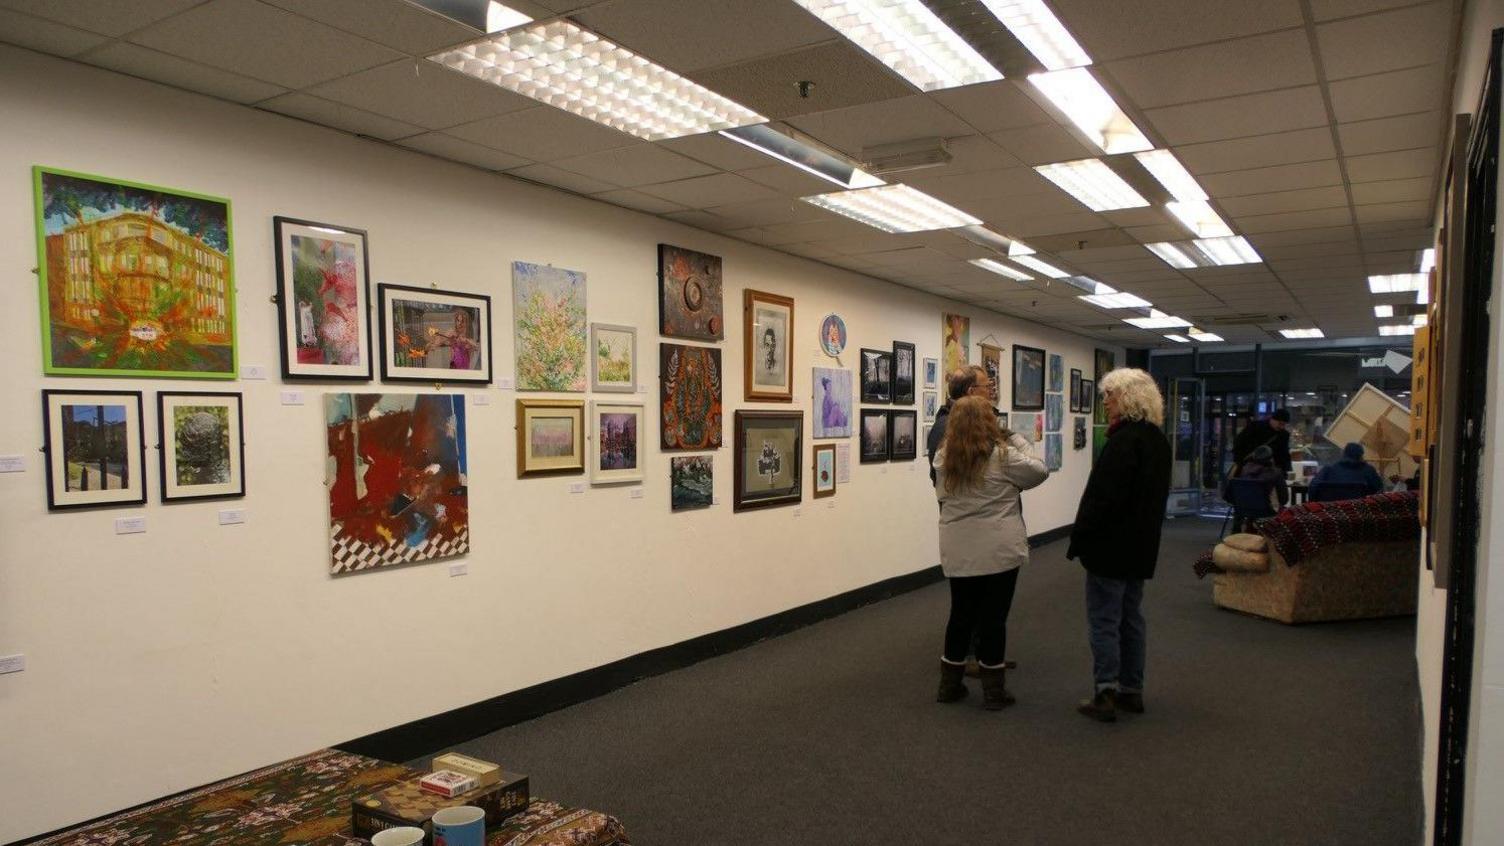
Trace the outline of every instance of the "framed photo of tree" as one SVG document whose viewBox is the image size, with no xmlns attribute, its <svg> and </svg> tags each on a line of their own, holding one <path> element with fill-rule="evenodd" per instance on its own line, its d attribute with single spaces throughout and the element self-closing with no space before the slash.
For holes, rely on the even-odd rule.
<svg viewBox="0 0 1504 846">
<path fill-rule="evenodd" d="M 892 392 L 894 404 L 913 405 L 915 401 L 916 368 L 915 345 L 907 342 L 894 341 L 893 346 Z"/>
<path fill-rule="evenodd" d="M 802 499 L 803 440 L 802 435 L 803 411 L 754 411 L 738 410 L 734 418 L 734 445 L 735 453 L 733 510 L 738 511 L 799 503 Z"/>
<path fill-rule="evenodd" d="M 860 349 L 861 374 L 860 401 L 864 403 L 890 403 L 893 398 L 893 353 L 889 351 L 866 349 Z"/>
</svg>

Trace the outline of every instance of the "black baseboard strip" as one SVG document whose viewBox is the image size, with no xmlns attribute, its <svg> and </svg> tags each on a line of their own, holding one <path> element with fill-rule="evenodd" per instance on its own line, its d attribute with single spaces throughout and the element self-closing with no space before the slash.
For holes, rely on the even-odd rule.
<svg viewBox="0 0 1504 846">
<path fill-rule="evenodd" d="M 872 603 L 879 602 L 942 580 L 939 565 L 882 581 L 740 625 L 653 650 L 339 744 L 338 749 L 398 763 L 431 754 L 463 742 L 608 693 L 641 680 L 678 669 L 776 637 Z M 1029 538 L 1031 548 L 1069 536 L 1070 524 Z"/>
</svg>

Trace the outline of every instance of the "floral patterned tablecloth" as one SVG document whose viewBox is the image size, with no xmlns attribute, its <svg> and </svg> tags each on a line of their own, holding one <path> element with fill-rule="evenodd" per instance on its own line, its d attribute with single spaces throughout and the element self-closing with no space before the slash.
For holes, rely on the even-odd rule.
<svg viewBox="0 0 1504 846">
<path fill-rule="evenodd" d="M 335 750 L 325 750 L 188 792 L 52 836 L 34 846 L 365 846 L 369 841 L 351 836 L 351 800 L 419 774 L 407 767 Z M 488 846 L 629 846 L 630 842 L 619 820 L 606 814 L 535 799 L 527 809 L 489 832 Z"/>
</svg>

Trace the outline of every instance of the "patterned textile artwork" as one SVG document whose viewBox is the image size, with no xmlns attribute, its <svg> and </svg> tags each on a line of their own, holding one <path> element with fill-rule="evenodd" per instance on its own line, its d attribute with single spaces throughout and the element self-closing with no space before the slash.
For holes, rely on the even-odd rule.
<svg viewBox="0 0 1504 846">
<path fill-rule="evenodd" d="M 721 257 L 666 244 L 659 244 L 660 330 L 663 336 L 717 342 L 724 337 L 722 263 Z"/>
<path fill-rule="evenodd" d="M 584 392 L 586 385 L 587 340 L 586 335 L 586 278 L 585 273 L 518 261 L 513 263 L 513 313 L 515 335 L 516 389 L 520 391 Z"/>
<path fill-rule="evenodd" d="M 330 502 L 331 571 L 337 574 L 459 555 L 468 552 L 468 497 L 464 395 L 335 393 L 324 395 L 328 435 L 327 474 Z"/>
<path fill-rule="evenodd" d="M 660 360 L 661 448 L 668 450 L 691 450 L 720 448 L 722 442 L 722 384 L 721 353 L 720 349 L 665 343 L 660 343 Z"/>
</svg>

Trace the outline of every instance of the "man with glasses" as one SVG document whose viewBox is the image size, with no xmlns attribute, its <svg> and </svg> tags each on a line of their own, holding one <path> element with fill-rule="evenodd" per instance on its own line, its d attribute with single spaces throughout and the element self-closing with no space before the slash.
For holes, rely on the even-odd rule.
<svg viewBox="0 0 1504 846">
<path fill-rule="evenodd" d="M 947 420 L 954 403 L 967 396 L 991 397 L 992 383 L 985 369 L 979 365 L 966 365 L 951 372 L 947 378 L 947 400 L 944 406 L 939 409 L 928 436 L 926 446 L 926 459 L 931 462 L 944 436 Z M 932 486 L 936 479 L 935 469 L 931 463 L 929 472 Z"/>
</svg>

